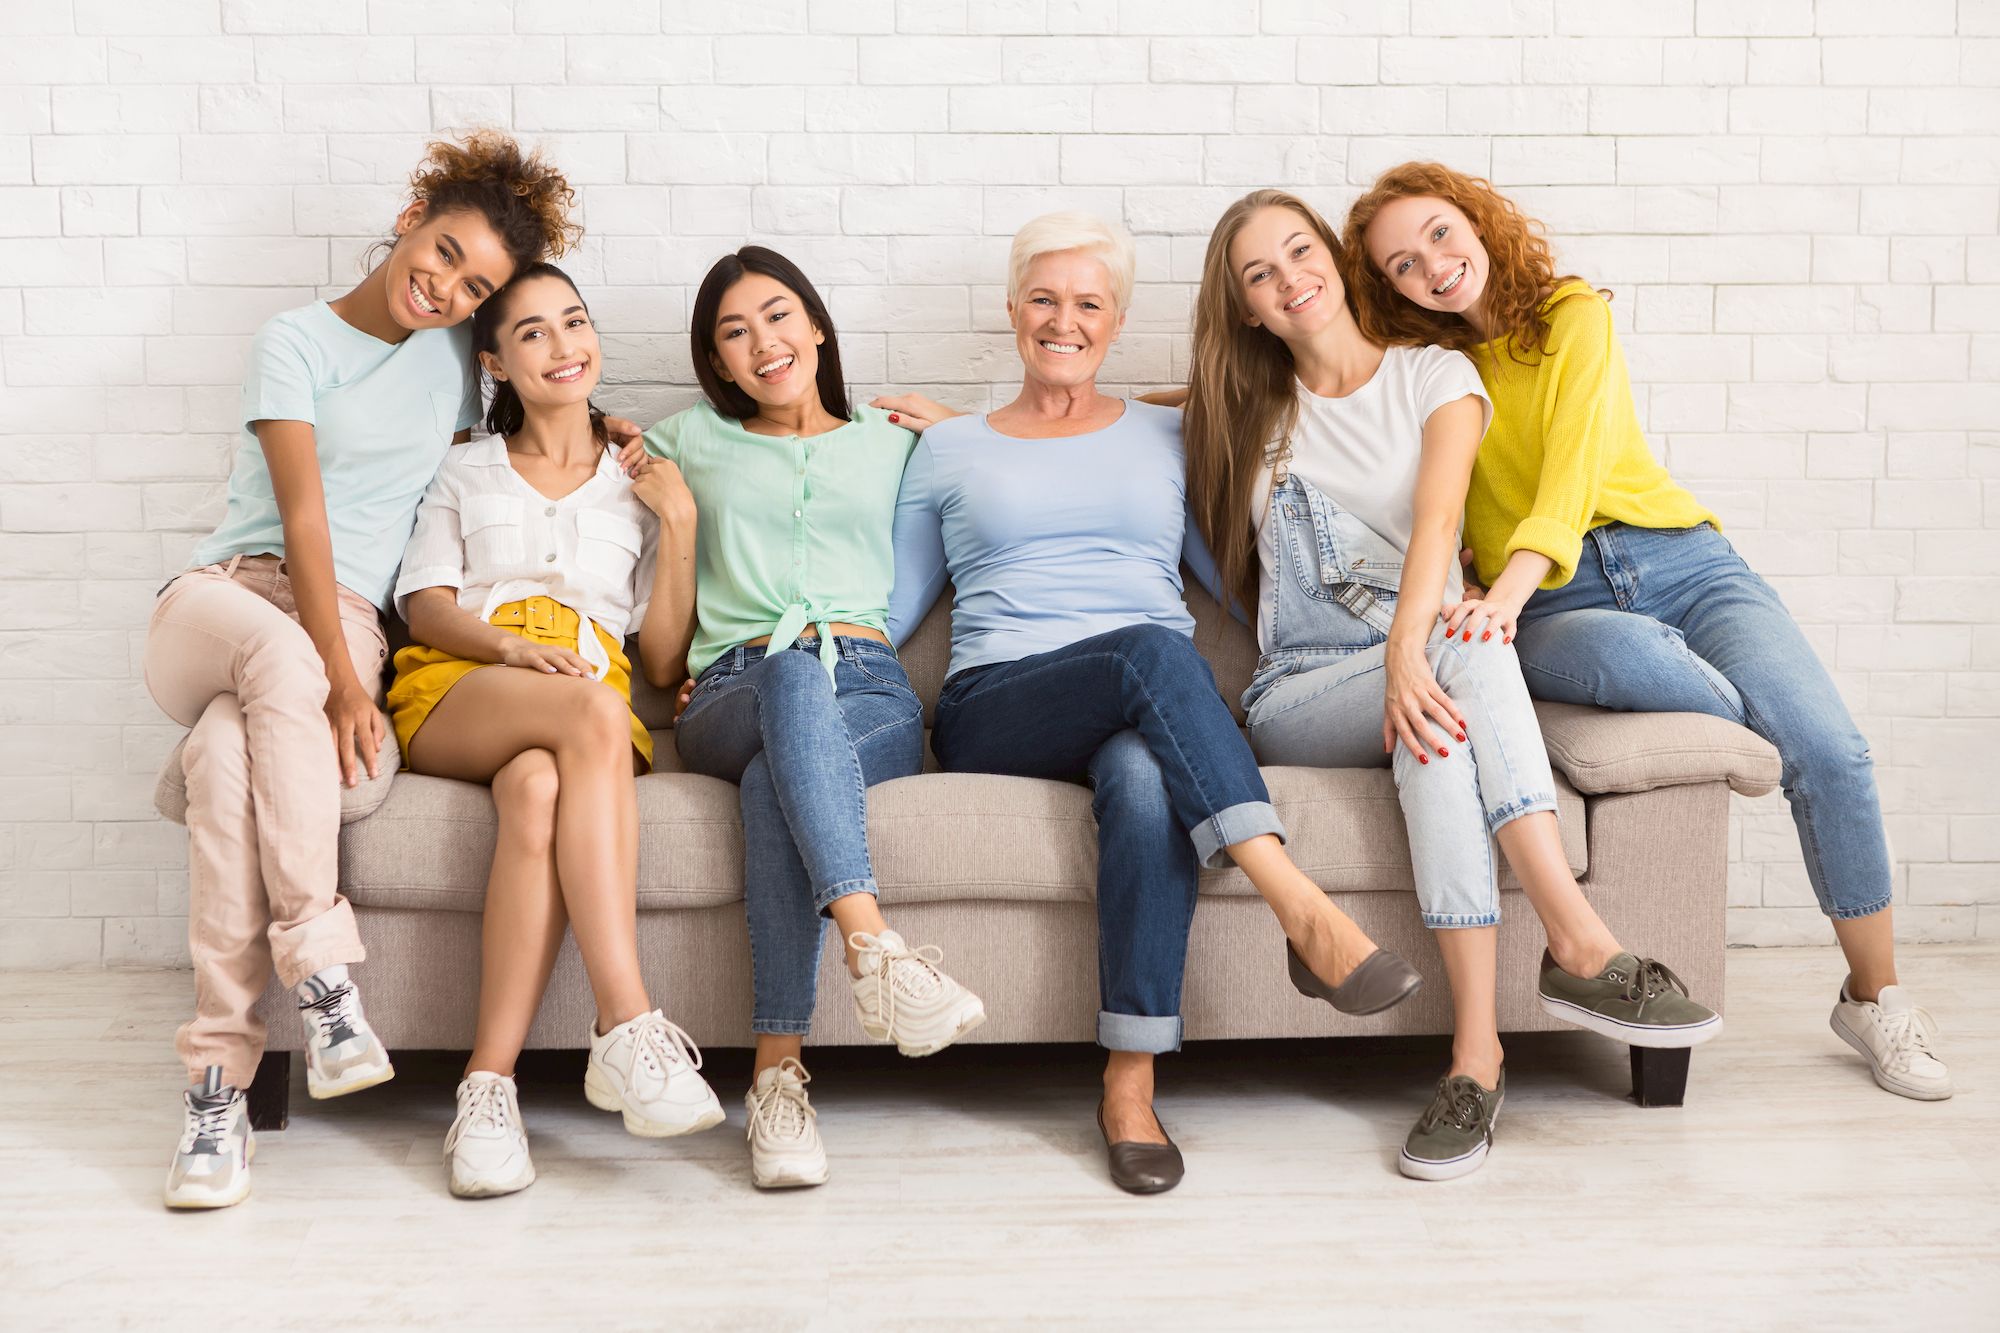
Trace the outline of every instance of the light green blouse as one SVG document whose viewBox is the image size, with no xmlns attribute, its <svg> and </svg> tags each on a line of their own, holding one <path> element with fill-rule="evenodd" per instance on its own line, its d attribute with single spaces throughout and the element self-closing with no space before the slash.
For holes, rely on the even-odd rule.
<svg viewBox="0 0 2000 1333">
<path fill-rule="evenodd" d="M 851 423 L 814 437 L 758 435 L 703 402 L 663 420 L 643 435 L 648 452 L 676 462 L 697 504 L 697 627 L 689 654 L 689 674 L 698 676 L 730 647 L 769 633 L 773 652 L 791 646 L 809 624 L 818 628 L 821 660 L 831 675 L 837 659 L 829 624 L 840 620 L 885 631 L 894 576 L 892 529 L 899 484 L 916 436 L 888 423 L 886 411 L 857 407 Z"/>
</svg>

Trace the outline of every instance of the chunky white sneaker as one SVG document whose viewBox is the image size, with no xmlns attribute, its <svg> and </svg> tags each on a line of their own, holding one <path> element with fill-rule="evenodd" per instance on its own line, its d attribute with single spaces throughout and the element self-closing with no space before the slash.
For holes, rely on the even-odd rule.
<svg viewBox="0 0 2000 1333">
<path fill-rule="evenodd" d="M 877 1041 L 894 1041 L 903 1056 L 920 1057 L 942 1050 L 981 1024 L 986 1018 L 982 1000 L 940 970 L 943 952 L 934 945 L 912 950 L 895 931 L 886 930 L 877 935 L 856 932 L 848 941 L 857 951 L 860 976 L 851 979 L 858 1017 L 866 1034 Z"/>
<path fill-rule="evenodd" d="M 512 1078 L 488 1071 L 474 1071 L 463 1079 L 457 1088 L 457 1113 L 444 1144 L 451 1194 L 464 1198 L 499 1196 L 526 1189 L 536 1178 Z"/>
<path fill-rule="evenodd" d="M 1948 1069 L 1934 1048 L 1939 1033 L 1930 1012 L 1913 1004 L 1901 986 L 1885 986 L 1874 1003 L 1850 999 L 1845 982 L 1829 1020 L 1832 1030 L 1869 1061 L 1874 1079 L 1884 1089 L 1914 1100 L 1945 1100 L 1955 1091 Z"/>
<path fill-rule="evenodd" d="M 670 1137 L 706 1129 L 725 1119 L 717 1096 L 698 1072 L 703 1057 L 690 1037 L 655 1008 L 600 1035 L 592 1031 L 584 1092 L 592 1105 L 604 1110 L 621 1111 L 627 1132 L 643 1137 Z"/>
<path fill-rule="evenodd" d="M 164 1193 L 166 1207 L 180 1209 L 209 1209 L 227 1207 L 242 1201 L 250 1193 L 250 1163 L 254 1155 L 254 1139 L 249 1125 L 246 1095 L 233 1087 L 223 1084 L 221 1067 L 209 1067 L 202 1087 L 184 1092 L 185 1126 L 169 1171 Z"/>
<path fill-rule="evenodd" d="M 315 1099 L 332 1098 L 376 1086 L 395 1077 L 387 1051 L 364 1017 L 358 992 L 344 965 L 322 970 L 297 986 L 298 1006 L 306 1027 L 306 1053 L 308 1092 Z"/>
<path fill-rule="evenodd" d="M 745 1098 L 748 1114 L 747 1137 L 751 1153 L 753 1184 L 761 1190 L 823 1185 L 829 1176 L 828 1162 L 816 1124 L 816 1114 L 804 1089 L 811 1077 L 796 1059 L 787 1057 L 759 1074 Z"/>
</svg>

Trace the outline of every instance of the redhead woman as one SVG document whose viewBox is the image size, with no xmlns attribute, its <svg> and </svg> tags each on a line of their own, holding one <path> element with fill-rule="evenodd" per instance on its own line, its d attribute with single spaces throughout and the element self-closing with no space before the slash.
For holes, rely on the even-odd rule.
<svg viewBox="0 0 2000 1333">
<path fill-rule="evenodd" d="M 1607 297 L 1579 278 L 1559 275 L 1537 225 L 1487 183 L 1435 163 L 1409 163 L 1386 172 L 1355 205 L 1344 227 L 1359 325 L 1374 340 L 1392 344 L 1437 344 L 1465 352 L 1476 365 L 1495 412 L 1467 496 L 1465 534 L 1484 593 L 1451 610 L 1446 626 L 1462 636 L 1473 622 L 1514 638 L 1529 687 L 1537 696 L 1620 709 L 1705 712 L 1741 723 L 1776 745 L 1808 875 L 1849 968 L 1829 1018 L 1833 1031 L 1867 1061 L 1878 1086 L 1923 1101 L 1947 1098 L 1954 1090 L 1931 1017 L 1898 982 L 1891 911 L 1891 868 L 1870 753 L 1829 676 L 1777 594 L 1735 552 L 1712 513 L 1657 462 L 1641 429 Z"/>
</svg>

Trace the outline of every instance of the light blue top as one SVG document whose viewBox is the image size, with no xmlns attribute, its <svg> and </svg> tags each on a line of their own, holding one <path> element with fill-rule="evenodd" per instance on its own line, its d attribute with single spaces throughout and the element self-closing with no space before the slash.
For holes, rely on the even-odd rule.
<svg viewBox="0 0 2000 1333">
<path fill-rule="evenodd" d="M 904 472 L 894 528 L 895 579 L 887 632 L 900 645 L 918 626 L 949 578 L 955 589 L 949 673 L 1025 658 L 1132 624 L 1157 624 L 1193 635 L 1178 565 L 1184 559 L 1213 592 L 1213 561 L 1187 514 L 1180 411 L 1132 400 L 1112 425 L 1088 434 L 1054 439 L 1018 439 L 994 431 L 983 416 L 960 416 L 932 426 L 923 434 Z"/>
<path fill-rule="evenodd" d="M 271 317 L 253 339 L 242 395 L 241 438 L 229 477 L 226 512 L 219 526 L 193 552 L 195 565 L 216 564 L 238 554 L 284 554 L 284 532 L 270 473 L 252 423 L 261 420 L 301 420 L 313 426 L 337 582 L 386 609 L 421 497 L 445 456 L 453 435 L 476 424 L 481 402 L 472 366 L 469 325 L 413 332 L 400 343 L 387 343 L 354 327 L 320 301 Z"/>
</svg>

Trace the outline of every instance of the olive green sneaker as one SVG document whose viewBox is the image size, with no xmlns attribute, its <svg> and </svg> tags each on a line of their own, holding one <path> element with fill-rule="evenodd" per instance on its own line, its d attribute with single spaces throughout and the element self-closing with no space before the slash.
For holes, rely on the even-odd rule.
<svg viewBox="0 0 2000 1333">
<path fill-rule="evenodd" d="M 1689 998 L 1686 985 L 1673 971 L 1657 961 L 1619 952 L 1596 977 L 1582 978 L 1563 971 L 1545 949 L 1540 975 L 1539 996 L 1542 1009 L 1556 1018 L 1633 1046 L 1656 1048 L 1684 1048 L 1698 1045 L 1720 1034 L 1722 1017 Z"/>
<path fill-rule="evenodd" d="M 1408 1135 L 1398 1162 L 1403 1175 L 1424 1180 L 1444 1180 L 1466 1175 L 1480 1167 L 1489 1151 L 1504 1095 L 1505 1077 L 1502 1069 L 1496 1087 L 1488 1090 L 1466 1075 L 1441 1077 L 1432 1101 Z"/>
</svg>

